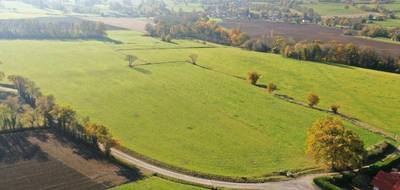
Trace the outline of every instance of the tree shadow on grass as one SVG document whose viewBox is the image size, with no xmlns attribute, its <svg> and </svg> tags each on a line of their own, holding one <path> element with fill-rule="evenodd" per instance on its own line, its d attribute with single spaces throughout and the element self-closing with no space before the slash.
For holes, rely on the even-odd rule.
<svg viewBox="0 0 400 190">
<path fill-rule="evenodd" d="M 338 67 L 342 68 L 351 69 L 355 69 L 353 66 L 341 64 L 335 63 L 323 63 L 321 64 L 326 64 L 326 65 Z"/>
<path fill-rule="evenodd" d="M 134 70 L 143 74 L 150 75 L 148 74 L 152 74 L 153 73 L 149 70 L 137 67 L 133 67 Z"/>
<path fill-rule="evenodd" d="M 260 88 L 266 89 L 267 87 L 267 85 L 263 84 L 256 84 L 254 85 Z"/>
</svg>

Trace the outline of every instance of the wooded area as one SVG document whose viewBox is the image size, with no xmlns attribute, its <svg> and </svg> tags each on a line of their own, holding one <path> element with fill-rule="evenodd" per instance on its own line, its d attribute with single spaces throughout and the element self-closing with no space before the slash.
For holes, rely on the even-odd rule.
<svg viewBox="0 0 400 190">
<path fill-rule="evenodd" d="M 82 20 L 72 22 L 64 21 L 37 19 L 19 19 L 17 20 L 0 20 L 0 38 L 5 39 L 15 39 L 19 38 L 28 39 L 97 39 L 104 38 L 106 35 L 105 30 L 106 28 L 104 24 L 99 22 L 86 21 Z"/>
</svg>

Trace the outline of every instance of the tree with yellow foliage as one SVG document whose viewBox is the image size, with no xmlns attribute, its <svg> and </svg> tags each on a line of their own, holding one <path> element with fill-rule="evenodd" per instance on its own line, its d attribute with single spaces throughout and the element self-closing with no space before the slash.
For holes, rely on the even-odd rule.
<svg viewBox="0 0 400 190">
<path fill-rule="evenodd" d="M 109 132 L 107 128 L 103 125 L 95 124 L 96 123 L 87 122 L 84 127 L 85 129 L 86 134 L 90 136 L 94 142 L 92 143 L 97 143 L 97 142 L 101 143 L 104 147 L 106 155 L 107 154 L 109 154 L 111 147 L 115 145 L 116 143 L 112 136 Z"/>
<path fill-rule="evenodd" d="M 239 29 L 234 29 L 230 31 L 229 36 L 231 40 L 233 46 L 239 46 L 243 44 L 245 42 L 251 38 L 247 35 L 247 34 L 243 32 Z"/>
<path fill-rule="evenodd" d="M 331 117 L 326 118 L 322 119 L 315 122 L 308 132 L 307 147 L 307 153 L 313 156 L 317 163 L 321 163 L 330 168 L 337 171 L 349 169 L 353 169 L 357 168 L 361 166 L 366 154 L 366 150 L 364 148 L 364 143 L 360 139 L 357 134 L 351 131 L 346 129 L 343 124 L 339 119 Z"/>
</svg>

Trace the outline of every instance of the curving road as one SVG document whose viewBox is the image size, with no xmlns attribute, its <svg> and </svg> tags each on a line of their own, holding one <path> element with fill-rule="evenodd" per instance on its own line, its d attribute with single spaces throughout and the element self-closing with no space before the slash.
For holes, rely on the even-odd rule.
<svg viewBox="0 0 400 190">
<path fill-rule="evenodd" d="M 312 179 L 318 176 L 326 175 L 328 174 L 313 174 L 287 181 L 276 182 L 254 183 L 241 183 L 227 182 L 207 179 L 196 177 L 191 176 L 166 169 L 150 164 L 134 157 L 119 150 L 112 147 L 111 151 L 111 155 L 118 159 L 145 169 L 150 171 L 156 173 L 173 178 L 192 183 L 210 186 L 217 187 L 221 187 L 239 189 L 257 189 L 280 190 L 315 190 L 320 189 L 313 184 Z"/>
</svg>

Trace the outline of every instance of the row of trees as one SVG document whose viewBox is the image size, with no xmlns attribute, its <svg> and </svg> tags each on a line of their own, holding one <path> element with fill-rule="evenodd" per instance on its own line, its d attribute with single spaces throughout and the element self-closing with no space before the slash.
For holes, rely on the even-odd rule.
<svg viewBox="0 0 400 190">
<path fill-rule="evenodd" d="M 158 37 L 165 41 L 169 41 L 173 38 L 194 38 L 202 40 L 209 41 L 222 44 L 229 45 L 239 46 L 249 39 L 249 37 L 246 33 L 239 31 L 241 30 L 235 29 L 230 31 L 218 25 L 216 22 L 210 21 L 206 15 L 199 13 L 191 13 L 191 14 L 180 12 L 181 13 L 176 13 L 169 16 L 161 17 L 155 19 L 155 24 L 150 24 L 146 25 L 146 30 L 149 36 Z"/>
<path fill-rule="evenodd" d="M 393 40 L 394 41 L 400 41 L 400 28 L 396 28 L 388 29 L 383 27 L 379 25 L 371 25 L 363 27 L 361 31 L 359 31 L 359 35 L 363 36 L 374 37 L 378 37 L 389 38 Z"/>
<path fill-rule="evenodd" d="M 376 24 L 371 24 L 373 20 L 377 20 L 379 18 L 371 17 L 358 18 L 340 17 L 328 17 L 323 20 L 322 24 L 332 27 L 339 26 L 337 25 L 348 29 L 344 30 L 344 35 L 357 35 L 371 37 L 379 37 L 386 38 L 390 39 L 394 41 L 400 41 L 400 27 L 394 28 L 385 28 L 380 25 Z"/>
<path fill-rule="evenodd" d="M 100 142 L 104 147 L 107 154 L 110 149 L 116 142 L 105 126 L 93 123 L 86 118 L 82 119 L 78 117 L 76 113 L 72 108 L 63 106 L 56 104 L 55 100 L 53 96 L 44 96 L 36 86 L 34 82 L 20 76 L 13 75 L 8 77 L 8 78 L 17 89 L 18 95 L 9 94 L 4 99 L 0 101 L 0 121 L 2 130 L 9 130 L 11 131 L 22 128 L 37 128 L 48 127 L 53 128 L 62 133 L 83 141 L 97 148 Z"/>
<path fill-rule="evenodd" d="M 7 39 L 25 38 L 32 39 L 79 39 L 77 38 L 86 39 L 95 39 L 104 38 L 106 35 L 105 30 L 106 28 L 104 24 L 99 22 L 85 21 L 76 21 L 72 22 L 62 21 L 52 21 L 37 19 L 19 19 L 15 20 L 0 20 L 0 38 Z"/>
<path fill-rule="evenodd" d="M 389 55 L 385 55 L 378 53 L 375 49 L 367 47 L 359 47 L 353 44 L 343 44 L 335 42 L 325 42 L 313 41 L 309 42 L 299 42 L 293 45 L 287 45 L 281 52 L 283 56 L 303 60 L 308 60 L 322 62 L 338 63 L 343 64 L 360 67 L 391 72 L 400 72 L 400 62 L 393 57 Z"/>
<path fill-rule="evenodd" d="M 385 55 L 372 48 L 366 47 L 360 47 L 350 43 L 344 44 L 333 41 L 329 42 L 313 41 L 308 41 L 294 42 L 280 36 L 276 37 L 274 36 L 264 35 L 260 37 L 251 39 L 247 34 L 237 29 L 227 30 L 216 23 L 209 20 L 207 16 L 203 14 L 193 14 L 180 13 L 172 16 L 155 19 L 155 24 L 147 24 L 146 29 L 150 36 L 159 37 L 165 41 L 169 41 L 173 38 L 194 38 L 213 42 L 227 45 L 231 45 L 254 51 L 265 52 L 279 53 L 286 57 L 304 60 L 337 63 L 366 68 L 391 72 L 400 72 L 400 60 L 389 55 Z M 397 31 L 395 36 L 396 39 L 400 38 L 400 32 Z"/>
<path fill-rule="evenodd" d="M 313 41 L 292 42 L 282 37 L 271 37 L 265 36 L 257 39 L 250 39 L 240 46 L 244 48 L 255 51 L 279 53 L 286 57 L 303 60 L 323 62 L 337 63 L 366 68 L 391 72 L 400 72 L 400 59 L 396 59 L 389 55 L 382 54 L 372 48 L 366 47 L 360 47 L 350 43 L 348 44 L 344 44 L 333 41 L 329 42 Z"/>
</svg>

